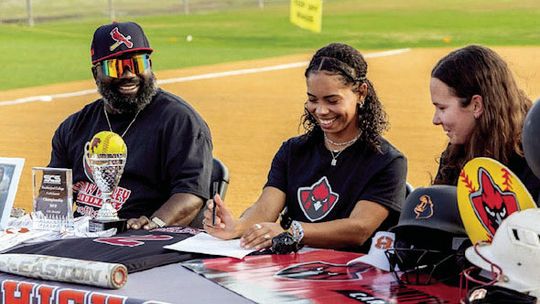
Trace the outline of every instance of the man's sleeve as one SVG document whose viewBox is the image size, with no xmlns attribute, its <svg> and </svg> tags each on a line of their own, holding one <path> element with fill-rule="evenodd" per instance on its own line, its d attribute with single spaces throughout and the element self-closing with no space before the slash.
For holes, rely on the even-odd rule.
<svg viewBox="0 0 540 304">
<path fill-rule="evenodd" d="M 166 171 L 170 182 L 170 194 L 183 193 L 189 193 L 200 197 L 205 200 L 211 196 L 209 192 L 212 167 L 212 143 L 210 133 L 205 125 L 199 128 L 195 128 L 195 133 L 191 130 L 184 130 L 177 132 L 178 133 L 167 140 L 173 140 L 169 144 L 164 171 Z"/>
<path fill-rule="evenodd" d="M 49 161 L 48 167 L 59 168 L 71 168 L 70 163 L 70 158 L 67 152 L 67 144 L 66 146 L 67 139 L 64 133 L 65 127 L 63 124 L 56 130 L 52 140 L 52 146 L 50 162 Z"/>
</svg>

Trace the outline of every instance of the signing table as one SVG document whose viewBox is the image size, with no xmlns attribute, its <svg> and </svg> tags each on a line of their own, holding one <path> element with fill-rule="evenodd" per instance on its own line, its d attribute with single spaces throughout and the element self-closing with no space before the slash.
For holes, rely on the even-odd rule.
<svg viewBox="0 0 540 304">
<path fill-rule="evenodd" d="M 102 289 L 88 286 L 36 280 L 8 274 L 0 274 L 2 298 L 7 303 L 98 303 L 102 304 L 123 303 L 254 303 L 435 303 L 458 303 L 459 297 L 458 288 L 437 284 L 424 286 L 414 285 L 398 285 L 391 273 L 384 272 L 366 264 L 358 264 L 346 266 L 347 261 L 356 258 L 359 254 L 329 250 L 308 250 L 298 254 L 249 256 L 241 260 L 230 258 L 216 258 L 192 260 L 181 263 L 176 263 L 130 274 L 127 284 L 119 290 Z"/>
</svg>

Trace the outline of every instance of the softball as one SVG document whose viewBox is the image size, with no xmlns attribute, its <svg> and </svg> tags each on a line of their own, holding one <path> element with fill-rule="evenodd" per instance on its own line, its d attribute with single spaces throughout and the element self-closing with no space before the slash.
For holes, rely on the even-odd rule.
<svg viewBox="0 0 540 304">
<path fill-rule="evenodd" d="M 90 154 L 127 154 L 127 147 L 122 137 L 117 134 L 113 132 L 107 131 L 102 131 L 98 133 L 91 139 L 89 147 L 88 147 Z"/>
<path fill-rule="evenodd" d="M 191 42 L 193 40 L 193 36 L 191 35 L 187 35 L 186 37 L 186 41 L 189 42 Z"/>
</svg>

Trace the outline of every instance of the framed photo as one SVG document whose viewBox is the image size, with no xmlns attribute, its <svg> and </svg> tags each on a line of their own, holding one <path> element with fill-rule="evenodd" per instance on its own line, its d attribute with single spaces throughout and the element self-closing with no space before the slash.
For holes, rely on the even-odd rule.
<svg viewBox="0 0 540 304">
<path fill-rule="evenodd" d="M 0 157 L 0 212 L 1 216 L 0 221 L 0 229 L 4 229 L 7 224 L 14 202 L 25 159 L 19 158 L 4 158 Z"/>
</svg>

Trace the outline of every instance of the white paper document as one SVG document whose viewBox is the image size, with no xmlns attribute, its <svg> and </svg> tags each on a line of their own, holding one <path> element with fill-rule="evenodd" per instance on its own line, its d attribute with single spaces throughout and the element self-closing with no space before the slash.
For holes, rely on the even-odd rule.
<svg viewBox="0 0 540 304">
<path fill-rule="evenodd" d="M 222 240 L 205 233 L 200 233 L 192 237 L 170 245 L 164 246 L 164 248 L 178 251 L 199 253 L 232 257 L 242 259 L 247 255 L 255 251 L 252 249 L 243 249 L 240 245 L 240 239 L 228 240 Z"/>
</svg>

